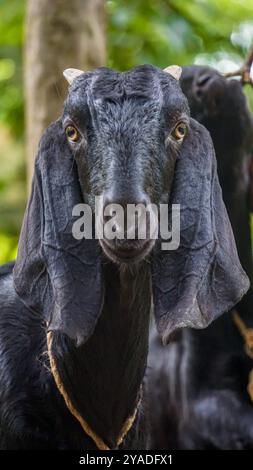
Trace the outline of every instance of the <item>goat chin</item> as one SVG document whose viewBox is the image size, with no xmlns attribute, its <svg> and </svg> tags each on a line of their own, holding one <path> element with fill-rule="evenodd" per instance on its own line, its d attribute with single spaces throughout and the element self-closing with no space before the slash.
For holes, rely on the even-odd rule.
<svg viewBox="0 0 253 470">
<path fill-rule="evenodd" d="M 117 264 L 123 264 L 130 265 L 138 263 L 146 258 L 150 253 L 155 243 L 155 240 L 148 239 L 150 240 L 145 240 L 141 247 L 129 249 L 119 249 L 112 247 L 109 243 L 104 240 L 100 240 L 100 244 L 105 255 L 109 260 Z"/>
</svg>

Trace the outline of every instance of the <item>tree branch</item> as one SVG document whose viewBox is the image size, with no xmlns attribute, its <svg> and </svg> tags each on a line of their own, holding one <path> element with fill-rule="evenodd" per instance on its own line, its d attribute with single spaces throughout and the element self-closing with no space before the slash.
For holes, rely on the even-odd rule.
<svg viewBox="0 0 253 470">
<path fill-rule="evenodd" d="M 252 46 L 246 59 L 244 63 L 241 68 L 233 72 L 229 72 L 224 74 L 225 78 L 234 77 L 241 77 L 241 81 L 242 85 L 249 84 L 253 87 L 253 81 L 251 77 L 250 76 L 250 72 L 253 61 L 253 46 Z"/>
</svg>

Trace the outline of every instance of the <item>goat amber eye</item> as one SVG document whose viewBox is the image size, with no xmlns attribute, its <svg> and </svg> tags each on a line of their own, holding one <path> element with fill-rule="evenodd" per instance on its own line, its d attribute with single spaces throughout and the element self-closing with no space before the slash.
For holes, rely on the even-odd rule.
<svg viewBox="0 0 253 470">
<path fill-rule="evenodd" d="M 69 141 L 73 142 L 77 142 L 78 141 L 80 136 L 79 133 L 75 127 L 71 125 L 70 125 L 66 127 L 65 132 L 67 137 Z"/>
<path fill-rule="evenodd" d="M 175 139 L 179 141 L 181 140 L 186 136 L 187 132 L 187 127 L 185 123 L 181 122 L 177 124 L 177 125 L 174 129 L 172 133 L 172 135 Z"/>
</svg>

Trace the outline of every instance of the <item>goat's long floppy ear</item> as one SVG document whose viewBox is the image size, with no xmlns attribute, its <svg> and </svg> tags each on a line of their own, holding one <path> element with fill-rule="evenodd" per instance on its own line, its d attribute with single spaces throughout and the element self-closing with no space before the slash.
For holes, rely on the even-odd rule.
<svg viewBox="0 0 253 470">
<path fill-rule="evenodd" d="M 180 204 L 181 210 L 181 220 L 180 243 L 179 248 L 174 251 L 162 251 L 159 245 L 153 259 L 152 269 L 154 300 L 154 309 L 158 331 L 162 336 L 165 344 L 168 340 L 170 334 L 177 329 L 184 327 L 203 328 L 207 326 L 217 317 L 234 306 L 241 298 L 249 288 L 248 278 L 242 269 L 239 261 L 232 231 L 226 210 L 222 198 L 221 189 L 218 181 L 215 156 L 212 142 L 208 131 L 195 121 L 191 119 L 191 127 L 188 135 L 183 143 L 176 164 L 170 204 Z"/>
<path fill-rule="evenodd" d="M 38 156 L 36 161 L 32 192 L 23 223 L 19 245 L 18 255 L 14 270 L 14 283 L 16 291 L 22 300 L 30 309 L 43 315 L 48 325 L 48 330 L 60 330 L 80 344 L 90 336 L 94 329 L 102 307 L 103 293 L 99 246 L 96 240 L 76 240 L 72 235 L 72 210 L 75 205 L 83 202 L 78 177 L 76 165 L 67 143 L 65 134 L 59 121 L 50 126 L 45 133 L 41 142 Z"/>
</svg>

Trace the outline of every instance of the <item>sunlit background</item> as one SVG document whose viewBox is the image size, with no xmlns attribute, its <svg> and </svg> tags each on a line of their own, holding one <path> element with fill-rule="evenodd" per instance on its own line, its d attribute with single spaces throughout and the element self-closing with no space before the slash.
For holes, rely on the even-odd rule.
<svg viewBox="0 0 253 470">
<path fill-rule="evenodd" d="M 116 0 L 106 1 L 107 13 L 107 33 L 108 65 L 119 70 L 125 70 L 138 64 L 149 63 L 163 67 L 173 63 L 181 65 L 196 64 L 208 64 L 218 68 L 221 72 L 232 71 L 239 67 L 253 42 L 253 0 Z M 21 0 L 0 0 L 0 264 L 15 257 L 18 235 L 26 201 L 26 182 L 24 136 L 24 101 L 22 77 L 22 63 L 24 35 L 24 26 L 26 2 Z M 245 91 L 253 106 L 253 89 L 245 86 Z"/>
</svg>

